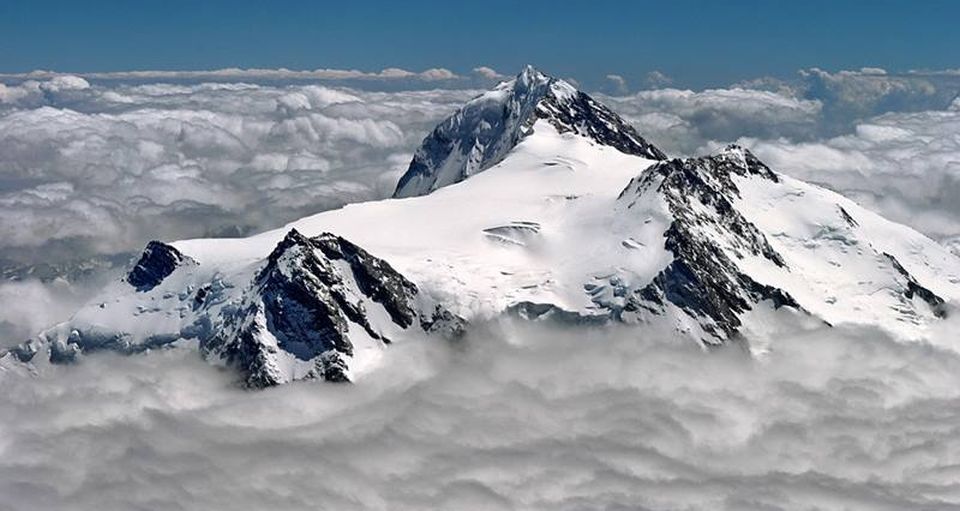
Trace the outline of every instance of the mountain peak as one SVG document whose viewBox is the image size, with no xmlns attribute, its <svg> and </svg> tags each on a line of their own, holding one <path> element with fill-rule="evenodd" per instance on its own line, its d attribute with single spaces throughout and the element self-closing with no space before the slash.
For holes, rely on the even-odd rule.
<svg viewBox="0 0 960 511">
<path fill-rule="evenodd" d="M 278 259 L 291 248 L 297 246 L 310 246 L 310 239 L 303 235 L 296 228 L 291 228 L 280 242 L 275 247 L 268 257 L 268 261 L 275 264 Z"/>
<path fill-rule="evenodd" d="M 566 81 L 549 75 L 528 64 L 513 79 L 500 83 L 494 91 L 502 88 L 511 90 L 519 95 L 530 94 L 529 100 L 538 101 L 550 94 L 561 96 L 567 96 L 574 95 L 579 92 L 573 85 Z"/>
<path fill-rule="evenodd" d="M 561 133 L 571 133 L 635 156 L 657 160 L 665 159 L 665 154 L 642 138 L 629 124 L 608 108 L 563 80 L 551 77 L 528 65 L 514 79 L 500 83 L 493 89 L 473 99 L 437 126 L 424 140 L 397 186 L 394 197 L 407 197 L 424 195 L 444 186 L 456 183 L 498 164 L 524 138 L 534 133 L 537 121 L 546 121 Z"/>
<path fill-rule="evenodd" d="M 525 83 L 545 82 L 551 80 L 551 78 L 533 66 L 534 65 L 527 64 L 515 78 L 518 82 Z"/>
</svg>

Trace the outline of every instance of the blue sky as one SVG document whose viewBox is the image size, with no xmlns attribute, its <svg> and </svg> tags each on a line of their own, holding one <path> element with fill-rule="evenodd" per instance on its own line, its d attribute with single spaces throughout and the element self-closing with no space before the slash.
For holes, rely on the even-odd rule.
<svg viewBox="0 0 960 511">
<path fill-rule="evenodd" d="M 432 67 L 443 67 L 462 73 L 482 64 L 510 74 L 529 61 L 552 73 L 589 82 L 615 72 L 636 84 L 650 70 L 660 70 L 687 86 L 721 85 L 762 75 L 790 76 L 799 68 L 817 66 L 832 70 L 877 66 L 891 70 L 960 68 L 959 1 L 678 1 L 664 2 L 595 0 L 588 2 L 482 0 L 471 2 L 441 1 L 369 1 L 311 2 L 300 0 L 121 1 L 105 0 L 68 1 L 0 0 L 0 72 L 23 72 L 41 68 L 60 71 L 195 70 L 226 67 L 351 68 L 365 70 L 400 67 L 416 71 Z"/>
</svg>

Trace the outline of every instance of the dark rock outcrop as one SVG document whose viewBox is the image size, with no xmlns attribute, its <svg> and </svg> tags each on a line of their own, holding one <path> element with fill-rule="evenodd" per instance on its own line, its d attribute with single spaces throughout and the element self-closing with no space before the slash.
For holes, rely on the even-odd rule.
<svg viewBox="0 0 960 511">
<path fill-rule="evenodd" d="M 205 355 L 221 358 L 244 374 L 246 383 L 253 387 L 270 386 L 301 378 L 318 378 L 330 381 L 349 381 L 348 359 L 354 355 L 353 336 L 362 334 L 385 344 L 390 343 L 383 326 L 371 319 L 369 307 L 380 306 L 397 329 L 404 330 L 417 325 L 425 331 L 440 331 L 441 325 L 451 330 L 462 329 L 462 320 L 438 306 L 425 313 L 420 310 L 417 287 L 385 262 L 339 236 L 327 233 L 310 239 L 292 229 L 272 252 L 239 305 L 223 308 L 217 332 L 200 344 Z M 299 364 L 313 365 L 302 376 L 290 367 Z"/>
<path fill-rule="evenodd" d="M 942 318 L 946 317 L 946 312 L 945 301 L 939 296 L 929 289 L 920 284 L 912 274 L 908 272 L 894 256 L 888 253 L 882 253 L 890 262 L 892 266 L 906 281 L 906 285 L 903 292 L 905 298 L 911 300 L 916 296 L 928 304 L 936 317 Z"/>
<path fill-rule="evenodd" d="M 185 256 L 172 246 L 158 241 L 150 241 L 135 266 L 127 275 L 125 280 L 139 291 L 144 292 L 151 290 L 159 284 L 179 267 L 185 264 L 197 264 L 190 258 Z"/>
<path fill-rule="evenodd" d="M 772 248 L 763 234 L 734 208 L 733 202 L 740 194 L 731 176 L 754 176 L 776 182 L 779 177 L 747 150 L 736 146 L 729 146 L 717 155 L 698 158 L 668 160 L 654 165 L 632 181 L 621 194 L 619 200 L 627 202 L 628 211 L 638 196 L 657 186 L 656 191 L 665 201 L 674 219 L 664 235 L 664 247 L 674 255 L 674 260 L 647 285 L 634 291 L 618 315 L 644 310 L 658 314 L 667 302 L 697 319 L 709 337 L 701 340 L 710 345 L 732 338 L 741 325 L 740 315 L 762 300 L 770 300 L 775 307 L 789 306 L 800 309 L 796 301 L 785 291 L 758 282 L 741 271 L 731 257 L 740 258 L 749 255 L 765 258 L 778 267 L 788 269 L 781 256 Z"/>
</svg>

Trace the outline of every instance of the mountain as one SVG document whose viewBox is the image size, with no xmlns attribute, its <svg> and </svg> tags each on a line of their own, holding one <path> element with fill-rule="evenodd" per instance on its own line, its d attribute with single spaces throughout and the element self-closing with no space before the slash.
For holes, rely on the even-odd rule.
<svg viewBox="0 0 960 511">
<path fill-rule="evenodd" d="M 408 197 L 424 195 L 444 186 L 461 181 L 498 163 L 524 138 L 532 134 L 537 121 L 546 121 L 560 133 L 574 133 L 629 154 L 650 159 L 666 159 L 665 154 L 642 138 L 631 126 L 610 110 L 565 81 L 547 76 L 528 65 L 517 77 L 472 100 L 438 125 L 424 140 L 397 186 L 394 197 Z"/>
<path fill-rule="evenodd" d="M 327 233 L 309 238 L 291 228 L 265 259 L 213 266 L 201 264 L 173 246 L 156 241 L 150 242 L 138 262 L 123 280 L 107 287 L 101 299 L 80 310 L 70 321 L 50 329 L 0 357 L 0 367 L 73 362 L 83 354 L 104 350 L 126 353 L 140 353 L 184 339 L 198 339 L 200 352 L 210 362 L 235 368 L 249 387 L 266 387 L 301 379 L 349 381 L 379 359 L 383 347 L 413 330 L 455 338 L 463 332 L 463 320 L 448 312 L 444 307 L 420 295 L 419 288 L 385 262 L 339 236 Z"/>
<path fill-rule="evenodd" d="M 438 305 L 424 310 L 418 300 L 418 288 L 386 263 L 346 240 L 327 232 L 311 239 L 292 229 L 273 250 L 241 299 L 221 310 L 208 335 L 200 335 L 202 352 L 206 357 L 225 360 L 229 365 L 239 368 L 250 386 L 263 387 L 306 378 L 318 378 L 330 381 L 350 381 L 351 372 L 366 361 L 360 359 L 379 356 L 379 349 L 407 329 L 418 327 L 425 332 L 444 330 L 453 335 L 462 329 L 461 322 Z M 193 299 L 201 309 L 211 295 L 200 288 Z"/>
<path fill-rule="evenodd" d="M 665 207 L 672 221 L 663 234 L 664 246 L 673 259 L 648 282 L 625 290 L 626 301 L 601 302 L 612 309 L 638 314 L 673 309 L 682 316 L 696 318 L 703 341 L 710 343 L 732 339 L 742 327 L 744 314 L 762 303 L 778 308 L 786 306 L 831 323 L 855 323 L 879 326 L 908 338 L 920 338 L 926 325 L 947 314 L 946 297 L 953 301 L 960 297 L 960 261 L 942 246 L 908 228 L 889 222 L 835 193 L 773 172 L 746 149 L 730 146 L 713 156 L 656 163 L 629 183 L 617 199 L 624 215 L 648 216 L 651 202 Z"/>
<path fill-rule="evenodd" d="M 742 147 L 730 146 L 703 158 L 663 159 L 658 151 L 640 154 L 618 143 L 605 143 L 585 124 L 557 126 L 557 117 L 537 115 L 513 146 L 489 162 L 484 171 L 430 182 L 417 197 L 360 203 L 321 213 L 249 238 L 185 240 L 169 244 L 152 243 L 125 280 L 116 282 L 74 317 L 0 357 L 0 367 L 15 370 L 74 360 L 86 353 L 104 349 L 134 353 L 193 338 L 208 361 L 234 367 L 248 386 L 261 387 L 307 378 L 351 382 L 389 359 L 389 344 L 427 337 L 454 338 L 477 322 L 507 314 L 522 318 L 596 325 L 620 322 L 709 346 L 736 341 L 755 351 L 771 350 L 769 331 L 781 324 L 800 329 L 805 323 L 867 325 L 907 340 L 921 340 L 960 300 L 960 259 L 920 233 L 884 219 L 836 193 L 775 172 Z M 593 117 L 608 116 L 610 126 L 626 125 L 610 111 L 588 102 Z M 511 86 L 500 85 L 496 91 L 512 91 L 536 74 L 528 68 Z M 562 82 L 544 79 L 550 88 Z"/>
</svg>

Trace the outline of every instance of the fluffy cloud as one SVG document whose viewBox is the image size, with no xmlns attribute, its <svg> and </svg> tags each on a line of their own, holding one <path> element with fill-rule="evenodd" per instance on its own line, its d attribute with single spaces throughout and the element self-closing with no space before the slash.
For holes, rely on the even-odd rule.
<svg viewBox="0 0 960 511">
<path fill-rule="evenodd" d="M 960 75 L 950 72 L 891 74 L 879 69 L 867 69 L 830 73 L 817 69 L 803 71 L 796 82 L 760 78 L 729 89 L 714 89 L 697 92 L 674 89 L 648 90 L 630 96 L 601 98 L 632 121 L 641 133 L 672 155 L 693 155 L 711 152 L 732 141 L 750 147 L 774 169 L 807 180 L 817 182 L 851 197 L 891 219 L 905 223 L 949 244 L 960 238 L 960 100 L 955 99 L 960 88 Z"/>
<path fill-rule="evenodd" d="M 138 249 L 148 239 L 241 234 L 278 225 L 307 214 L 351 202 L 386 197 L 426 131 L 476 92 L 465 90 L 374 92 L 305 85 L 275 86 L 225 83 L 190 85 L 162 84 L 93 86 L 82 78 L 58 76 L 46 82 L 30 81 L 0 89 L 0 210 L 0 259 L 37 263 Z"/>
<path fill-rule="evenodd" d="M 957 476 L 960 364 L 954 319 L 932 333 L 928 343 L 901 344 L 876 331 L 829 328 L 775 337 L 769 354 L 752 360 L 738 346 L 706 353 L 688 344 L 660 342 L 661 334 L 647 330 L 552 330 L 543 325 L 494 324 L 457 344 L 412 341 L 391 346 L 385 369 L 352 386 L 303 383 L 252 394 L 233 387 L 233 377 L 198 360 L 194 349 L 171 349 L 134 357 L 99 355 L 32 379 L 0 373 L 0 509 L 155 509 L 159 508 L 516 509 L 959 509 Z M 345 202 L 386 196 L 425 132 L 475 92 L 455 90 L 377 92 L 312 85 L 98 83 L 102 78 L 36 74 L 0 85 L 0 260 L 59 263 L 95 254 L 138 249 L 149 238 L 242 234 Z M 810 69 L 800 82 L 765 80 L 702 92 L 664 89 L 601 99 L 636 123 L 642 133 L 674 154 L 700 153 L 737 139 L 778 170 L 834 188 L 889 216 L 960 245 L 960 102 L 944 110 L 953 74 L 899 76 L 870 69 L 839 74 Z M 0 285 L 0 343 L 62 319 L 85 294 L 73 284 L 27 280 Z M 387 69 L 366 81 L 428 80 Z M 490 81 L 496 71 L 473 73 Z M 51 263 L 49 274 L 65 272 Z"/>
<path fill-rule="evenodd" d="M 796 79 L 784 80 L 767 77 L 741 82 L 737 87 L 766 90 L 802 99 L 820 101 L 824 106 L 824 116 L 818 134 L 822 136 L 833 136 L 850 131 L 858 123 L 868 118 L 890 112 L 912 112 L 945 109 L 960 90 L 960 72 L 925 72 L 917 71 L 895 74 L 879 68 L 863 68 L 855 71 L 845 70 L 830 72 L 817 68 L 799 71 Z"/>
<path fill-rule="evenodd" d="M 609 74 L 605 77 L 610 83 L 615 93 L 626 94 L 628 90 L 626 79 L 619 75 L 615 74 Z"/>
<path fill-rule="evenodd" d="M 865 117 L 888 111 L 913 111 L 939 109 L 945 108 L 960 89 L 960 77 L 942 74 L 916 73 L 894 75 L 878 68 L 865 68 L 858 71 L 841 71 L 832 73 L 816 68 L 800 71 L 801 83 L 801 93 L 806 97 L 812 97 L 831 104 L 838 115 Z"/>
<path fill-rule="evenodd" d="M 764 359 L 751 359 L 739 347 L 705 352 L 690 344 L 657 341 L 631 330 L 554 330 L 539 326 L 505 325 L 452 345 L 434 341 L 400 343 L 389 348 L 387 367 L 354 385 L 302 383 L 256 393 L 233 388 L 230 374 L 207 367 L 191 350 L 165 350 L 135 357 L 95 356 L 37 379 L 6 376 L 0 400 L 0 507 L 12 511 L 34 509 L 300 509 L 314 507 L 345 509 L 823 509 L 952 509 L 959 506 L 955 453 L 960 449 L 960 355 L 928 344 L 899 344 L 877 332 L 828 328 L 780 337 Z"/>
<path fill-rule="evenodd" d="M 646 74 L 646 83 L 648 87 L 654 89 L 667 87 L 673 83 L 673 79 L 660 71 L 654 70 Z"/>
<path fill-rule="evenodd" d="M 494 69 L 486 66 L 481 66 L 473 69 L 473 73 L 484 78 L 491 80 L 499 80 L 507 78 L 506 76 L 501 74 Z"/>
<path fill-rule="evenodd" d="M 0 301 L 3 305 L 0 309 L 0 351 L 11 347 L 44 329 L 62 321 L 78 309 L 88 298 L 90 288 L 95 288 L 104 282 L 103 274 L 94 279 L 85 281 L 84 285 L 78 286 L 61 278 L 48 282 L 43 282 L 38 279 L 31 279 L 7 282 L 0 284 Z"/>
<path fill-rule="evenodd" d="M 633 95 L 617 97 L 601 96 L 602 100 L 635 124 L 641 133 L 669 153 L 677 155 L 696 154 L 711 140 L 734 140 L 742 136 L 769 137 L 810 137 L 815 131 L 821 115 L 822 104 L 818 101 L 798 99 L 773 92 L 740 88 L 726 89 L 711 89 L 699 92 L 669 88 L 641 91 Z"/>
</svg>

